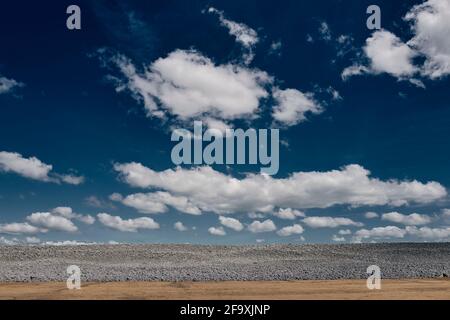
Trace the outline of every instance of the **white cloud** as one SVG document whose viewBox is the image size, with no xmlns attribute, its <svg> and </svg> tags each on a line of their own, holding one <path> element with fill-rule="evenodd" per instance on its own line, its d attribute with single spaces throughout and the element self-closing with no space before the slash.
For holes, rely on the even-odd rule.
<svg viewBox="0 0 450 320">
<path fill-rule="evenodd" d="M 346 68 L 342 73 L 342 78 L 346 79 L 351 76 L 366 73 L 376 74 L 387 73 L 399 79 L 410 78 L 419 70 L 414 66 L 413 59 L 418 54 L 406 44 L 401 41 L 397 36 L 390 32 L 385 30 L 380 30 L 373 33 L 372 36 L 366 39 L 366 44 L 363 49 L 365 55 L 369 62 L 369 66 L 356 65 Z"/>
<path fill-rule="evenodd" d="M 412 29 L 415 35 L 408 43 L 411 46 L 425 56 L 426 60 L 422 68 L 422 73 L 427 76 L 433 79 L 442 77 L 450 74 L 450 2 L 447 0 L 428 0 L 421 4 L 413 7 L 405 16 L 405 20 L 412 22 Z"/>
<path fill-rule="evenodd" d="M 365 218 L 369 219 L 373 219 L 379 217 L 379 215 L 375 212 L 367 212 L 364 214 Z"/>
<path fill-rule="evenodd" d="M 289 208 L 283 209 L 284 208 L 280 208 L 279 210 L 273 213 L 273 215 L 281 219 L 294 220 L 298 217 L 305 217 L 305 216 L 304 212 L 297 210 Z"/>
<path fill-rule="evenodd" d="M 53 215 L 48 212 L 36 212 L 38 213 L 33 213 L 26 218 L 31 224 L 42 227 L 48 229 L 69 232 L 75 232 L 79 229 L 69 219 L 62 216 Z"/>
<path fill-rule="evenodd" d="M 240 43 L 243 47 L 247 49 L 246 53 L 244 55 L 244 61 L 247 65 L 253 60 L 254 56 L 252 48 L 258 43 L 259 39 L 256 31 L 244 24 L 233 21 L 226 18 L 225 17 L 223 12 L 216 9 L 217 8 L 210 7 L 208 10 L 209 13 L 213 13 L 218 15 L 221 25 L 227 28 L 230 35 L 234 37 L 238 43 Z"/>
<path fill-rule="evenodd" d="M 124 198 L 113 196 L 110 198 L 115 198 L 123 204 L 130 207 L 134 208 L 140 212 L 148 214 L 159 213 L 163 213 L 168 211 L 168 206 L 170 206 L 178 210 L 178 211 L 194 215 L 198 215 L 201 214 L 200 209 L 191 203 L 188 198 L 181 196 L 174 196 L 167 192 L 158 191 L 153 193 L 138 193 L 129 195 Z"/>
<path fill-rule="evenodd" d="M 20 241 L 17 239 L 16 238 L 10 239 L 2 236 L 1 238 L 0 236 L 0 245 L 15 245 L 20 244 Z"/>
<path fill-rule="evenodd" d="M 113 204 L 94 195 L 93 195 L 86 197 L 84 200 L 85 203 L 90 206 L 96 208 L 107 208 L 114 209 L 115 207 Z"/>
<path fill-rule="evenodd" d="M 0 235 L 1 233 L 12 234 L 34 234 L 42 232 L 48 232 L 46 231 L 48 230 L 39 228 L 28 223 L 10 223 L 6 224 L 0 224 Z"/>
<path fill-rule="evenodd" d="M 133 93 L 135 98 L 143 102 L 149 116 L 163 117 L 167 114 L 173 115 L 182 120 L 188 120 L 202 117 L 206 115 L 219 119 L 252 118 L 258 109 L 260 99 L 265 98 L 269 95 L 263 86 L 272 82 L 272 78 L 262 71 L 231 64 L 216 65 L 208 58 L 195 51 L 176 50 L 164 58 L 160 58 L 155 61 L 140 74 L 131 62 L 122 56 L 115 57 L 114 61 L 118 66 L 127 79 L 126 85 L 118 88 L 120 90 L 127 88 Z"/>
<path fill-rule="evenodd" d="M 25 239 L 26 243 L 31 244 L 37 244 L 41 242 L 41 240 L 39 238 L 35 237 L 26 237 Z"/>
<path fill-rule="evenodd" d="M 213 235 L 220 236 L 225 236 L 226 234 L 225 229 L 224 231 L 223 227 L 210 227 L 208 230 L 209 233 Z"/>
<path fill-rule="evenodd" d="M 19 153 L 1 151 L 0 154 L 0 172 L 12 172 L 24 177 L 39 181 L 59 183 L 63 182 L 71 184 L 79 184 L 84 181 L 84 177 L 78 177 L 71 175 L 67 175 L 51 174 L 53 166 L 44 163 L 36 157 L 25 158 Z"/>
<path fill-rule="evenodd" d="M 254 212 L 250 212 L 249 214 L 248 212 L 248 217 L 252 219 L 262 219 L 266 217 L 266 214 L 264 213 L 259 213 L 261 212 L 256 213 Z"/>
<path fill-rule="evenodd" d="M 413 6 L 409 12 L 405 15 L 404 20 L 411 23 L 411 28 L 414 35 L 407 43 L 403 43 L 399 38 L 389 31 L 383 30 L 374 32 L 372 36 L 366 40 L 366 45 L 363 50 L 370 63 L 368 67 L 360 65 L 355 65 L 344 70 L 341 76 L 345 79 L 351 76 L 366 73 L 378 74 L 381 73 L 387 73 L 399 79 L 407 79 L 418 87 L 425 87 L 421 80 L 411 78 L 414 74 L 418 73 L 431 79 L 436 79 L 444 77 L 450 74 L 450 40 L 448 36 L 450 29 L 450 4 L 448 0 L 429 0 L 417 5 Z M 417 56 L 424 57 L 424 62 L 422 66 L 414 66 L 413 59 Z"/>
<path fill-rule="evenodd" d="M 412 76 L 417 70 L 412 61 L 416 54 L 409 46 L 401 41 L 397 36 L 390 32 L 385 30 L 373 32 L 371 37 L 366 40 L 366 45 L 364 48 L 364 52 L 370 60 L 370 68 L 375 73 L 387 73 L 399 78 Z"/>
<path fill-rule="evenodd" d="M 443 209 L 442 212 L 442 217 L 446 219 L 450 219 L 450 209 Z"/>
<path fill-rule="evenodd" d="M 215 129 L 219 131 L 224 135 L 225 135 L 227 129 L 232 129 L 232 127 L 228 124 L 223 121 L 217 119 L 211 118 L 207 118 L 203 120 L 208 128 L 209 129 Z"/>
<path fill-rule="evenodd" d="M 174 223 L 174 228 L 179 231 L 181 232 L 186 231 L 189 229 L 185 226 L 184 225 L 181 221 L 177 221 L 179 222 Z"/>
<path fill-rule="evenodd" d="M 62 182 L 64 182 L 68 184 L 77 185 L 84 183 L 85 179 L 85 177 L 83 176 L 78 176 L 70 174 L 66 174 L 62 175 L 58 175 Z"/>
<path fill-rule="evenodd" d="M 305 94 L 295 89 L 290 89 L 282 90 L 275 88 L 272 94 L 276 104 L 274 107 L 272 115 L 275 120 L 283 124 L 290 126 L 295 125 L 306 120 L 306 113 L 314 114 L 319 114 L 324 110 L 317 101 L 315 101 L 313 96 L 310 92 Z"/>
<path fill-rule="evenodd" d="M 346 241 L 345 237 L 342 237 L 341 235 L 341 237 L 337 235 L 333 235 L 332 237 L 332 241 L 337 242 L 344 242 Z"/>
<path fill-rule="evenodd" d="M 328 25 L 324 20 L 320 25 L 319 28 L 319 32 L 323 40 L 328 41 L 332 40 L 331 30 L 330 29 Z"/>
<path fill-rule="evenodd" d="M 97 216 L 100 222 L 104 225 L 112 229 L 118 230 L 124 232 L 137 232 L 142 229 L 152 230 L 155 229 L 159 229 L 160 225 L 152 219 L 147 217 L 143 217 L 134 219 L 129 219 L 125 220 L 118 216 L 113 216 L 106 213 L 99 213 Z"/>
<path fill-rule="evenodd" d="M 134 163 L 116 164 L 114 167 L 120 174 L 122 180 L 134 187 L 163 189 L 175 196 L 184 196 L 195 206 L 202 211 L 219 213 L 250 212 L 261 212 L 268 208 L 275 207 L 300 209 L 313 208 L 325 208 L 340 204 L 355 206 L 385 205 L 398 206 L 414 203 L 429 203 L 446 196 L 447 192 L 443 186 L 436 182 L 400 181 L 392 179 L 385 181 L 370 177 L 370 172 L 359 165 L 349 165 L 338 170 L 323 172 L 294 172 L 287 178 L 277 179 L 270 176 L 258 174 L 250 174 L 241 180 L 214 170 L 210 167 L 197 167 L 190 169 L 175 168 L 157 172 L 138 163 Z"/>
<path fill-rule="evenodd" d="M 281 41 L 275 41 L 271 43 L 270 47 L 269 54 L 276 55 L 280 56 L 281 55 L 281 51 L 282 47 L 283 46 Z"/>
<path fill-rule="evenodd" d="M 253 233 L 270 232 L 276 230 L 276 227 L 272 220 L 268 219 L 262 222 L 261 222 L 257 220 L 253 221 L 248 227 L 248 230 Z"/>
<path fill-rule="evenodd" d="M 95 222 L 95 218 L 90 215 L 84 215 L 73 212 L 72 208 L 68 207 L 57 207 L 53 209 L 52 210 L 52 214 L 59 215 L 68 219 L 75 219 L 89 225 L 93 224 Z"/>
<path fill-rule="evenodd" d="M 244 227 L 240 221 L 234 218 L 233 218 L 221 216 L 219 218 L 220 223 L 224 226 L 232 229 L 236 231 L 241 231 L 245 228 Z"/>
<path fill-rule="evenodd" d="M 308 226 L 312 228 L 334 228 L 342 226 L 362 226 L 363 224 L 359 222 L 356 222 L 351 219 L 347 218 L 335 217 L 326 217 L 315 216 L 311 217 L 303 218 L 303 222 Z"/>
<path fill-rule="evenodd" d="M 429 216 L 420 214 L 414 213 L 407 215 L 402 214 L 397 212 L 390 212 L 382 215 L 382 220 L 385 220 L 401 224 L 413 226 L 418 225 L 422 225 L 427 224 L 431 222 L 431 218 Z"/>
<path fill-rule="evenodd" d="M 344 81 L 353 76 L 365 74 L 363 73 L 369 73 L 370 71 L 370 69 L 362 65 L 353 65 L 344 69 L 341 75 L 341 76 Z"/>
<path fill-rule="evenodd" d="M 16 80 L 7 78 L 0 75 L 0 95 L 3 94 L 9 93 L 10 92 L 16 88 L 22 87 L 25 85 L 24 84 L 17 81 Z"/>
<path fill-rule="evenodd" d="M 406 231 L 411 235 L 426 239 L 433 240 L 438 240 L 449 239 L 450 237 L 450 227 L 438 228 L 434 228 L 424 227 L 418 228 L 414 226 L 406 226 Z"/>
<path fill-rule="evenodd" d="M 281 236 L 290 236 L 294 234 L 302 234 L 304 230 L 302 226 L 298 224 L 293 224 L 295 225 L 289 226 L 283 227 L 283 228 L 277 231 L 277 234 Z"/>
<path fill-rule="evenodd" d="M 44 163 L 35 157 L 25 158 L 19 153 L 15 153 L 2 151 L 0 154 L 0 171 L 7 172 L 13 172 L 27 178 L 43 181 L 50 181 L 48 174 L 52 170 L 52 166 Z"/>
<path fill-rule="evenodd" d="M 339 230 L 338 234 L 341 235 L 349 235 L 353 232 L 349 229 L 344 229 L 346 230 Z"/>
<path fill-rule="evenodd" d="M 355 232 L 354 238 L 357 242 L 363 239 L 373 238 L 377 239 L 388 238 L 403 238 L 406 234 L 406 230 L 401 229 L 395 226 L 387 226 L 385 227 L 376 227 L 372 229 L 368 230 L 369 229 L 361 229 Z"/>
</svg>

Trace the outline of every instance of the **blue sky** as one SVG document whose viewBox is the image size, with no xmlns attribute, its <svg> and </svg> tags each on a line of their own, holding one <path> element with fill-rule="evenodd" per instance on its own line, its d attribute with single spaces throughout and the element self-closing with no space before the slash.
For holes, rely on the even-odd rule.
<svg viewBox="0 0 450 320">
<path fill-rule="evenodd" d="M 448 199 L 450 147 L 450 44 L 448 40 L 450 5 L 447 0 L 376 2 L 381 10 L 381 30 L 369 30 L 366 25 L 368 1 L 317 1 L 189 1 L 80 1 L 82 30 L 66 29 L 66 9 L 71 3 L 65 1 L 32 3 L 21 1 L 6 4 L 0 15 L 0 153 L 0 238 L 3 243 L 63 241 L 104 242 L 256 243 L 291 242 L 449 241 L 450 233 L 450 206 Z M 212 128 L 280 128 L 280 170 L 274 177 L 260 176 L 258 166 L 241 165 L 185 166 L 178 168 L 172 163 L 170 133 L 175 128 L 192 129 L 194 120 L 202 120 Z"/>
</svg>

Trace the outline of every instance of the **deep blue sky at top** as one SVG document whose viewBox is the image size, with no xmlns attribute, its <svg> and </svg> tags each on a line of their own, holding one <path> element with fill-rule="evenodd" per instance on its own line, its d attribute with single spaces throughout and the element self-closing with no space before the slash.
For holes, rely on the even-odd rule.
<svg viewBox="0 0 450 320">
<path fill-rule="evenodd" d="M 366 9 L 373 1 L 178 1 L 10 1 L 2 3 L 0 13 L 0 74 L 21 81 L 27 85 L 11 95 L 0 96 L 0 151 L 18 152 L 25 156 L 35 156 L 54 167 L 59 173 L 74 169 L 88 180 L 81 186 L 48 184 L 29 180 L 13 174 L 0 174 L 0 223 L 20 220 L 31 212 L 42 211 L 61 205 L 71 206 L 78 211 L 95 214 L 97 209 L 90 208 L 83 199 L 92 195 L 105 199 L 113 192 L 130 193 L 130 188 L 120 182 L 112 168 L 112 163 L 136 161 L 156 170 L 173 168 L 170 158 L 171 145 L 169 131 L 156 119 L 147 118 L 141 105 L 127 94 L 117 94 L 105 77 L 108 73 L 95 58 L 89 56 L 98 49 L 105 47 L 126 55 L 137 65 L 147 64 L 176 50 L 194 48 L 219 63 L 225 63 L 240 54 L 237 44 L 211 15 L 201 13 L 211 5 L 223 11 L 230 19 L 244 23 L 258 31 L 260 39 L 252 65 L 280 79 L 284 86 L 310 92 L 316 86 L 324 88 L 333 86 L 344 98 L 327 106 L 325 112 L 287 130 L 281 131 L 281 138 L 289 142 L 289 148 L 281 147 L 279 178 L 296 171 L 332 170 L 351 163 L 360 164 L 381 179 L 417 179 L 424 182 L 434 180 L 450 188 L 450 103 L 450 79 L 426 82 L 426 90 L 418 88 L 405 81 L 401 82 L 387 75 L 358 77 L 343 83 L 340 75 L 343 69 L 351 64 L 349 57 L 336 58 L 336 47 L 319 39 L 318 29 L 321 22 L 326 21 L 334 35 L 349 34 L 354 37 L 354 45 L 360 48 L 371 32 L 366 27 Z M 217 241 L 204 233 L 204 237 L 180 239 L 176 232 L 124 235 L 93 226 L 77 237 L 96 240 L 165 241 Z M 410 31 L 402 19 L 407 10 L 418 1 L 376 1 L 382 9 L 382 26 L 404 39 L 410 38 Z M 82 31 L 66 30 L 66 6 L 77 3 L 82 8 Z M 189 217 L 198 226 L 210 226 L 217 217 Z M 171 226 L 181 215 L 173 212 L 173 216 L 157 216 L 159 222 Z M 120 207 L 110 211 L 125 217 L 139 216 L 133 210 Z M 269 54 L 270 45 L 278 40 L 282 43 L 280 54 Z M 316 241 L 326 241 L 329 236 L 327 230 L 310 237 Z M 232 242 L 254 241 L 251 235 L 236 235 Z M 134 15 L 142 24 L 130 26 L 128 14 Z M 327 209 L 328 216 L 346 210 L 342 208 Z M 312 44 L 305 40 L 308 34 L 316 39 Z M 48 234 L 49 239 L 59 235 Z"/>
</svg>

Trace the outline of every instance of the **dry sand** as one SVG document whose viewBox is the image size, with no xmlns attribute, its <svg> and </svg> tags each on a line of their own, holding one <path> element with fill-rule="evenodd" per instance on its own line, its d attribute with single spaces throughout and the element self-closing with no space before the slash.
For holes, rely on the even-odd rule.
<svg viewBox="0 0 450 320">
<path fill-rule="evenodd" d="M 142 281 L 136 282 L 110 282 L 102 283 L 96 282 L 82 284 L 81 290 L 68 290 L 65 283 L 59 282 L 31 283 L 0 283 L 0 299 L 90 299 L 140 299 L 163 300 L 169 299 L 178 300 L 190 299 L 194 300 L 221 299 L 225 300 L 256 299 L 260 300 L 284 299 L 293 300 L 308 299 L 348 299 L 352 300 L 365 299 L 441 299 L 450 300 L 450 280 L 442 278 L 435 279 L 382 280 L 382 288 L 378 290 L 367 290 L 365 280 L 318 280 L 282 281 L 218 281 L 196 282 L 185 281 L 179 282 L 163 282 L 159 281 L 149 282 Z"/>
</svg>

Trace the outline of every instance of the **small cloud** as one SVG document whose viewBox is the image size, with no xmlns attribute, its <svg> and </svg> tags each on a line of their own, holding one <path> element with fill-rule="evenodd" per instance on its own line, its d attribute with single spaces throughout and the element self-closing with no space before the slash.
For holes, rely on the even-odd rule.
<svg viewBox="0 0 450 320">
<path fill-rule="evenodd" d="M 348 218 L 334 217 L 330 217 L 314 216 L 312 217 L 308 217 L 303 219 L 303 222 L 308 226 L 312 228 L 334 228 L 342 226 L 363 226 L 363 223 L 353 221 L 353 220 Z"/>
<path fill-rule="evenodd" d="M 186 231 L 189 229 L 185 226 L 184 225 L 181 221 L 177 221 L 179 222 L 174 223 L 174 228 L 179 231 L 181 232 Z"/>
<path fill-rule="evenodd" d="M 375 212 L 366 212 L 364 215 L 365 218 L 370 219 L 378 218 L 380 216 Z"/>
<path fill-rule="evenodd" d="M 273 222 L 272 220 L 268 219 L 262 222 L 261 222 L 257 220 L 253 221 L 248 227 L 248 230 L 253 233 L 269 232 L 274 231 L 276 230 L 276 226 Z"/>
<path fill-rule="evenodd" d="M 224 231 L 223 227 L 210 227 L 208 230 L 209 233 L 213 235 L 220 236 L 225 236 L 226 234 L 225 229 Z"/>
<path fill-rule="evenodd" d="M 334 235 L 332 237 L 332 241 L 337 242 L 344 242 L 346 241 L 345 237 Z"/>
<path fill-rule="evenodd" d="M 25 158 L 20 153 L 2 151 L 0 154 L 0 172 L 10 173 L 14 173 L 26 178 L 46 182 L 60 183 L 62 182 L 76 185 L 80 184 L 84 181 L 84 177 L 79 177 L 69 174 L 63 175 L 52 172 L 53 166 L 45 163 L 35 157 Z"/>
<path fill-rule="evenodd" d="M 9 93 L 18 88 L 26 86 L 24 84 L 13 79 L 11 79 L 4 77 L 0 75 L 0 95 Z"/>
<path fill-rule="evenodd" d="M 134 219 L 123 219 L 119 216 L 113 216 L 106 213 L 99 213 L 97 216 L 100 222 L 101 223 L 109 228 L 124 232 L 137 232 L 140 230 L 150 230 L 159 229 L 160 225 L 152 219 L 147 217 L 143 217 Z"/>
<path fill-rule="evenodd" d="M 278 233 L 277 234 L 284 237 L 293 235 L 294 234 L 302 234 L 304 230 L 302 226 L 298 224 L 293 224 L 295 225 L 284 227 L 276 232 Z"/>
<path fill-rule="evenodd" d="M 241 231 L 245 228 L 244 227 L 240 221 L 234 218 L 224 217 L 225 216 L 220 216 L 219 219 L 220 223 L 224 226 L 228 228 L 232 229 L 236 231 Z"/>
</svg>

